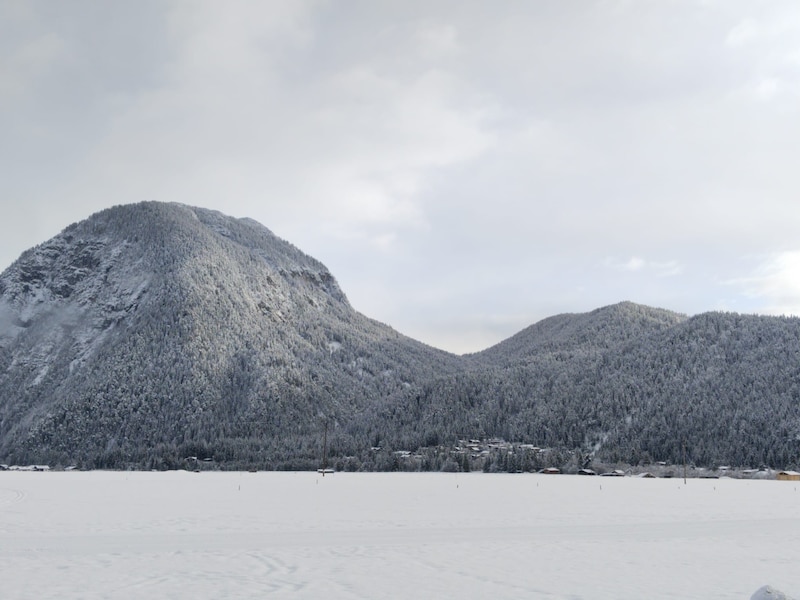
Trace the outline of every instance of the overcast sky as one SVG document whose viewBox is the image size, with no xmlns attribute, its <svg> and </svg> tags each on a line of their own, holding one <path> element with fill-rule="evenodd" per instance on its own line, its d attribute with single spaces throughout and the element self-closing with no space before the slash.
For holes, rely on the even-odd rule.
<svg viewBox="0 0 800 600">
<path fill-rule="evenodd" d="M 769 314 L 800 314 L 800 5 L 794 0 L 419 1 L 338 1 L 0 0 L 0 270 L 8 266 L 25 250 L 105 207 L 144 200 L 174 201 L 255 219 L 327 265 L 356 309 L 426 343 L 459 353 L 482 349 L 549 315 L 584 311 L 626 300 L 693 314 L 713 310 Z"/>
</svg>

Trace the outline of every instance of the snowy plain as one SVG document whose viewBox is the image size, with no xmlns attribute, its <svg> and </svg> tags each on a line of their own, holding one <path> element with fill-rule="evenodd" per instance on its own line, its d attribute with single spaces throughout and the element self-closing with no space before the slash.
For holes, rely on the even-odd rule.
<svg viewBox="0 0 800 600">
<path fill-rule="evenodd" d="M 389 599 L 398 598 L 519 599 L 747 599 L 767 583 L 794 598 L 800 598 L 800 493 L 797 482 L 765 481 L 611 478 L 522 474 L 414 474 L 220 473 L 169 472 L 0 472 L 0 597 L 7 599 L 211 599 L 226 598 Z"/>
</svg>

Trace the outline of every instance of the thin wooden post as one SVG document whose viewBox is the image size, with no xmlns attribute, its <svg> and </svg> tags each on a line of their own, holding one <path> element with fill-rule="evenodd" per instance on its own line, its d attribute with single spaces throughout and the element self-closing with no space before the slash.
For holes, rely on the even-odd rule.
<svg viewBox="0 0 800 600">
<path fill-rule="evenodd" d="M 327 437 L 328 425 L 328 421 L 326 418 L 325 424 L 323 446 L 323 453 L 322 472 L 323 478 L 327 469 Z"/>
<path fill-rule="evenodd" d="M 686 455 L 686 448 L 685 441 L 682 442 L 683 465 L 684 484 L 686 484 L 687 480 L 687 476 Z"/>
</svg>

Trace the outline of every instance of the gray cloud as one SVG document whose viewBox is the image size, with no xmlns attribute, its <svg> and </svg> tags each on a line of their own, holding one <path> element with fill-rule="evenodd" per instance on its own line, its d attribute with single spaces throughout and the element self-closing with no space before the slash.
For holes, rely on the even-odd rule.
<svg viewBox="0 0 800 600">
<path fill-rule="evenodd" d="M 628 299 L 691 313 L 715 309 L 770 312 L 779 304 L 750 286 L 729 283 L 762 278 L 765 266 L 752 258 L 796 251 L 800 211 L 796 208 L 800 85 L 800 22 L 793 2 L 704 1 L 660 4 L 608 0 L 576 4 L 554 1 L 492 4 L 477 2 L 218 2 L 73 3 L 67 8 L 47 2 L 2 3 L 0 54 L 0 158 L 9 171 L 0 181 L 4 201 L 0 257 L 6 266 L 24 250 L 107 205 L 150 199 L 185 202 L 254 218 L 329 265 L 357 309 L 435 345 L 465 352 L 486 346 L 543 317 Z M 800 311 L 791 301 L 780 300 L 782 310 Z"/>
</svg>

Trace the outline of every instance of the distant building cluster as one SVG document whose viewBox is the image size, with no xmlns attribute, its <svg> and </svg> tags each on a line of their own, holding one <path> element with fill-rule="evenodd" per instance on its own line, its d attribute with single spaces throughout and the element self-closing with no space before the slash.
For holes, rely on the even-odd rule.
<svg viewBox="0 0 800 600">
<path fill-rule="evenodd" d="M 10 465 L 0 464 L 0 471 L 22 471 L 39 472 L 50 471 L 51 467 L 47 465 L 30 465 L 24 466 L 14 465 L 8 466 Z"/>
</svg>

